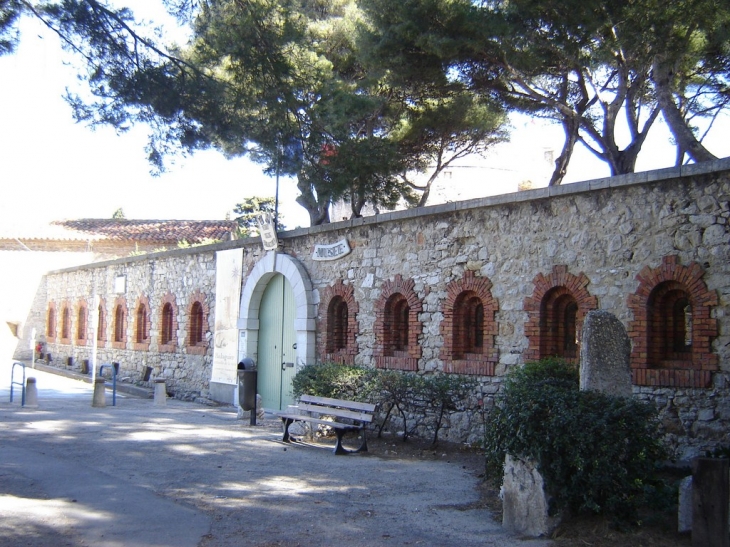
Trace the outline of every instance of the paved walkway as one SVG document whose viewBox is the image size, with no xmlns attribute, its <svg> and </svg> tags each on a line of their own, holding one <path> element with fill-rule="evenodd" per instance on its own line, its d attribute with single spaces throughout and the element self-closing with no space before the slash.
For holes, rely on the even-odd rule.
<svg viewBox="0 0 730 547">
<path fill-rule="evenodd" d="M 293 447 L 282 444 L 280 425 L 271 417 L 258 427 L 237 419 L 233 407 L 208 407 L 171 400 L 164 406 L 155 406 L 153 401 L 118 393 L 116 407 L 91 408 L 92 385 L 27 368 L 27 375 L 37 377 L 39 408 L 21 408 L 18 387 L 12 405 L 9 401 L 10 364 L 0 364 L 0 515 L 0 546 L 34 546 L 59 545 L 101 547 L 133 546 L 222 547 L 427 545 L 432 546 L 545 546 L 547 541 L 520 541 L 505 534 L 491 515 L 477 504 L 476 478 L 458 466 L 442 462 L 383 459 L 372 453 L 342 457 L 314 447 Z"/>
</svg>

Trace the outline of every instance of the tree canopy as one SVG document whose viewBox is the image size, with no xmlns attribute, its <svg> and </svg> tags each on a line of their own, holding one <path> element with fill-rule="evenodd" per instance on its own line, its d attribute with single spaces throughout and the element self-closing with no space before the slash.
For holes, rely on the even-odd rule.
<svg viewBox="0 0 730 547">
<path fill-rule="evenodd" d="M 278 214 L 274 197 L 264 197 L 254 196 L 245 199 L 234 207 L 233 212 L 237 215 L 235 219 L 239 226 L 239 230 L 238 237 L 246 237 L 251 235 L 252 230 L 258 230 L 258 223 L 262 213 L 267 213 L 275 216 L 277 232 L 285 229 L 282 215 Z"/>
<path fill-rule="evenodd" d="M 176 46 L 135 18 L 131 10 L 98 0 L 0 0 L 0 54 L 11 53 L 17 40 L 17 20 L 23 11 L 34 15 L 59 34 L 66 48 L 84 60 L 86 89 L 67 97 L 79 122 L 110 125 L 121 131 L 142 122 L 151 128 L 147 152 L 151 163 L 161 171 L 168 156 L 213 147 L 229 157 L 244 155 L 263 165 L 266 173 L 295 177 L 300 194 L 297 200 L 309 213 L 311 225 L 329 222 L 329 205 L 336 200 L 349 200 L 353 216 L 359 216 L 365 204 L 388 210 L 403 200 L 412 205 L 426 205 L 432 182 L 444 168 L 468 154 L 483 154 L 488 147 L 506 139 L 506 112 L 513 110 L 553 120 L 562 126 L 566 138 L 549 184 L 561 183 L 576 144 L 581 143 L 609 166 L 612 174 L 630 173 L 655 121 L 661 112 L 675 140 L 677 163 L 713 159 L 696 127 L 699 119 L 711 120 L 727 108 L 730 97 L 730 6 L 724 0 L 679 0 L 669 3 L 652 0 L 399 0 L 161 0 L 171 14 L 190 27 L 189 41 Z"/>
<path fill-rule="evenodd" d="M 370 39 L 377 59 L 406 82 L 460 82 L 474 94 L 496 96 L 516 110 L 557 120 L 565 131 L 565 143 L 549 184 L 561 183 L 575 144 L 580 142 L 609 165 L 612 175 L 633 172 L 639 151 L 660 111 L 667 121 L 678 147 L 678 162 L 687 154 L 697 162 L 714 158 L 701 144 L 692 125 L 693 116 L 714 116 L 728 105 L 729 6 L 719 0 L 683 0 L 669 4 L 648 0 L 622 0 L 611 2 L 596 0 L 407 0 L 395 3 L 384 0 L 363 0 L 362 5 L 374 24 Z M 626 138 L 619 130 L 628 131 L 628 144 L 620 145 Z"/>
<path fill-rule="evenodd" d="M 365 203 L 390 210 L 400 201 L 425 204 L 431 181 L 419 185 L 412 180 L 414 172 L 433 169 L 435 176 L 451 162 L 469 152 L 482 152 L 488 144 L 502 140 L 505 117 L 498 102 L 462 94 L 450 88 L 393 86 L 388 73 L 369 63 L 358 39 L 368 24 L 355 0 L 249 0 L 245 2 L 167 0 L 168 9 L 191 23 L 190 41 L 184 46 L 171 45 L 139 25 L 131 11 L 96 0 L 66 0 L 22 4 L 62 36 L 65 46 L 84 59 L 89 93 L 68 94 L 76 119 L 91 125 L 109 124 L 123 131 L 139 122 L 149 124 L 151 132 L 147 150 L 151 163 L 161 171 L 169 154 L 214 147 L 228 156 L 246 155 L 263 165 L 267 173 L 296 177 L 300 195 L 296 200 L 308 211 L 312 225 L 329 221 L 329 205 L 336 199 L 350 200 L 353 216 L 359 216 Z"/>
</svg>

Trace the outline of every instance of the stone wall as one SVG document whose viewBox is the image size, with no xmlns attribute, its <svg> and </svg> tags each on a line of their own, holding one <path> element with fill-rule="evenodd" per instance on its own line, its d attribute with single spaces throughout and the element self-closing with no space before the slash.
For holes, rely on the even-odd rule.
<svg viewBox="0 0 730 547">
<path fill-rule="evenodd" d="M 152 369 L 150 379 L 165 378 L 168 388 L 179 397 L 206 397 L 212 362 L 212 346 L 209 342 L 213 328 L 215 296 L 215 251 L 192 251 L 184 250 L 98 263 L 82 267 L 49 273 L 40 287 L 28 322 L 35 322 L 38 333 L 44 333 L 45 353 L 50 353 L 54 364 L 65 366 L 70 356 L 77 367 L 85 359 L 92 360 L 94 328 L 93 301 L 97 300 L 105 311 L 101 339 L 97 341 L 97 367 L 104 363 L 120 362 L 119 377 L 128 377 L 133 381 L 141 381 L 148 366 Z M 71 311 L 70 340 L 48 338 L 45 325 L 49 303 L 55 305 L 59 330 L 61 309 L 67 305 Z M 204 343 L 196 347 L 189 344 L 189 310 L 193 300 L 199 300 L 205 309 Z M 173 340 L 162 349 L 160 340 L 161 304 L 164 300 L 174 303 L 175 325 Z M 113 342 L 115 305 L 121 298 L 126 303 L 127 313 L 125 341 L 121 345 Z M 148 340 L 140 345 L 136 341 L 136 313 L 140 299 L 148 303 Z M 89 308 L 86 335 L 82 341 L 78 337 L 78 308 L 81 303 Z M 23 339 L 16 350 L 16 355 L 29 343 Z M 121 291 L 117 279 L 124 279 Z"/>
<path fill-rule="evenodd" d="M 597 308 L 612 312 L 628 329 L 636 319 L 629 302 L 634 294 L 667 264 L 675 264 L 698 275 L 705 295 L 716 295 L 716 301 L 706 299 L 705 335 L 715 359 L 685 365 L 711 383 L 701 389 L 684 381 L 679 373 L 653 376 L 648 363 L 635 370 L 635 395 L 658 404 L 666 431 L 678 457 L 686 458 L 727 440 L 725 433 L 730 427 L 730 405 L 727 382 L 730 371 L 730 321 L 726 313 L 730 299 L 730 160 L 605 179 L 370 217 L 280 234 L 280 251 L 299 261 L 311 280 L 319 361 L 325 360 L 326 315 L 316 306 L 326 306 L 330 296 L 346 293 L 356 315 L 356 332 L 347 352 L 354 363 L 430 373 L 441 371 L 475 373 L 481 384 L 475 397 L 491 401 L 508 369 L 550 351 L 555 342 L 546 333 L 542 316 L 546 304 L 566 293 L 574 300 L 577 335 L 586 311 Z M 214 250 L 241 247 L 244 251 L 244 280 L 263 256 L 258 240 L 242 240 L 182 252 L 160 253 L 149 258 L 53 273 L 48 276 L 48 299 L 74 298 L 91 284 L 96 271 L 98 292 L 109 294 L 115 268 L 129 272 L 128 294 L 148 293 L 152 308 L 164 292 L 170 290 L 182 300 L 198 286 L 208 296 L 213 315 Z M 190 389 L 205 392 L 210 351 L 199 362 L 181 350 L 166 356 L 156 354 L 154 311 L 150 352 L 110 354 L 108 358 L 124 359 L 136 371 L 144 362 Z M 459 344 L 453 342 L 453 306 L 459 291 L 474 291 L 486 304 L 484 355 L 457 355 Z M 383 296 L 402 292 L 411 305 L 410 333 L 416 332 L 417 347 L 390 356 L 381 339 L 389 331 Z M 455 416 L 446 437 L 452 440 L 477 439 L 480 416 Z M 337 260 L 323 262 L 312 259 L 315 244 L 331 244 L 344 239 L 348 241 L 353 252 Z M 632 344 L 636 347 L 643 332 L 634 324 Z M 695 281 L 672 280 L 690 285 L 686 290 L 693 294 Z"/>
</svg>

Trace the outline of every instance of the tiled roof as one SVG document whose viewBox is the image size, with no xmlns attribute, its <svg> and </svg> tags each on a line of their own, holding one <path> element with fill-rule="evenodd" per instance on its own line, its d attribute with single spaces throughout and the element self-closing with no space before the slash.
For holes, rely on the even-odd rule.
<svg viewBox="0 0 730 547">
<path fill-rule="evenodd" d="M 85 240 L 95 240 L 134 241 L 167 244 L 183 241 L 190 243 L 199 243 L 205 240 L 230 240 L 237 226 L 236 220 L 138 220 L 116 219 L 78 219 L 72 220 L 55 221 L 48 224 L 0 225 L 0 239 Z"/>
</svg>

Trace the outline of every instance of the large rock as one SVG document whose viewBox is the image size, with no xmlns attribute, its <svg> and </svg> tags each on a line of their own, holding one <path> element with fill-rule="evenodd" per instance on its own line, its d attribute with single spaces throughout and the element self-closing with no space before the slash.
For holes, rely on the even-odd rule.
<svg viewBox="0 0 730 547">
<path fill-rule="evenodd" d="M 614 314 L 604 310 L 593 310 L 587 313 L 583 326 L 580 362 L 580 390 L 595 390 L 617 396 L 631 396 L 632 392 L 630 363 L 631 343 L 624 326 Z"/>
<path fill-rule="evenodd" d="M 507 454 L 505 460 L 504 475 L 501 495 L 503 500 L 503 528 L 512 533 L 534 537 L 549 536 L 559 523 L 559 517 L 549 516 L 549 497 L 545 490 L 544 481 L 534 462 L 521 459 Z"/>
</svg>

